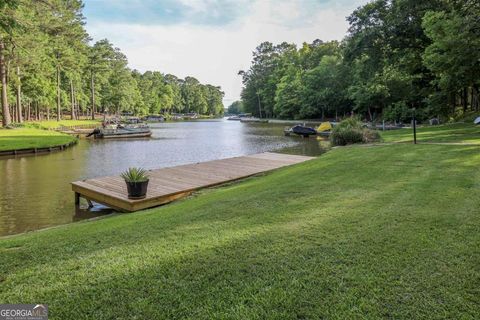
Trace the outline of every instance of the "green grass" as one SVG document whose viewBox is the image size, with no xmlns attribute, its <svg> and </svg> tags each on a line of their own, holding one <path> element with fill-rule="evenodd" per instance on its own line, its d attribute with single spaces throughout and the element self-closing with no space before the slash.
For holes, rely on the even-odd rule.
<svg viewBox="0 0 480 320">
<path fill-rule="evenodd" d="M 480 144 L 480 126 L 476 126 L 472 123 L 468 124 L 459 123 L 455 124 L 436 126 L 431 126 L 421 127 L 417 129 L 417 141 L 422 142 L 433 142 L 437 143 L 444 142 L 467 143 L 474 144 Z M 410 128 L 406 129 L 402 129 L 383 132 L 381 134 L 385 142 L 408 142 L 413 141 L 413 130 Z"/>
<path fill-rule="evenodd" d="M 51 147 L 66 144 L 75 140 L 75 137 L 53 131 L 31 128 L 17 128 L 15 129 L 0 129 L 0 151 L 15 150 L 35 148 Z"/>
<path fill-rule="evenodd" d="M 478 146 L 393 144 L 377 146 L 336 148 L 317 159 L 239 183 L 205 191 L 197 196 L 158 208 L 91 222 L 84 222 L 0 240 L 0 302 L 5 303 L 48 303 L 51 319 L 161 319 L 166 318 L 221 319 L 364 319 L 385 318 L 472 319 L 480 317 L 480 213 L 480 154 Z"/>
<path fill-rule="evenodd" d="M 49 121 L 29 122 L 25 124 L 27 125 L 32 124 L 45 129 L 53 129 L 58 128 L 62 126 L 75 126 L 82 125 L 99 124 L 99 120 L 63 120 L 59 121 L 53 120 L 47 120 Z"/>
</svg>

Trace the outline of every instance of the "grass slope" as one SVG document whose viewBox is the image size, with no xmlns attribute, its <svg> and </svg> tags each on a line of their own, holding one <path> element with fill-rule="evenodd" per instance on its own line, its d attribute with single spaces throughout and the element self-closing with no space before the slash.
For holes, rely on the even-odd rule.
<svg viewBox="0 0 480 320">
<path fill-rule="evenodd" d="M 51 147 L 66 144 L 75 140 L 76 139 L 72 136 L 52 131 L 30 128 L 19 128 L 15 129 L 0 129 L 0 151 L 15 150 L 34 148 Z"/>
<path fill-rule="evenodd" d="M 460 123 L 456 124 L 420 127 L 417 130 L 417 142 L 433 142 L 437 143 L 444 142 L 467 143 L 472 144 L 480 144 L 480 126 L 476 126 L 472 123 L 467 124 Z M 387 131 L 381 133 L 385 142 L 408 142 L 413 141 L 413 132 L 411 128 L 403 129 Z"/>
<path fill-rule="evenodd" d="M 48 303 L 51 319 L 152 319 L 175 318 L 205 319 L 220 318 L 238 319 L 393 318 L 479 318 L 480 231 L 480 151 L 476 146 L 413 145 L 398 144 L 370 147 L 353 147 L 337 148 L 315 160 L 221 188 L 205 191 L 199 196 L 158 208 L 93 222 L 85 222 L 0 240 L 0 302 L 5 303 Z"/>
</svg>

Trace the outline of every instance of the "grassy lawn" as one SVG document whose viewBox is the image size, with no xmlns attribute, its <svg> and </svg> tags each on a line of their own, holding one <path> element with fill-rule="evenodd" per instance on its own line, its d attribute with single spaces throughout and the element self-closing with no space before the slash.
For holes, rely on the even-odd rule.
<svg viewBox="0 0 480 320">
<path fill-rule="evenodd" d="M 480 154 L 478 146 L 393 144 L 369 147 L 337 148 L 314 160 L 229 186 L 203 191 L 200 195 L 158 208 L 91 222 L 84 222 L 0 240 L 0 302 L 5 303 L 47 303 L 51 319 L 151 319 L 174 318 L 208 319 L 217 318 L 241 319 L 388 318 L 455 318 L 472 319 L 480 317 L 480 231 Z"/>
<path fill-rule="evenodd" d="M 417 131 L 417 142 L 450 142 L 463 143 L 480 144 L 480 126 L 475 126 L 473 123 L 465 124 L 460 123 L 458 124 L 435 126 L 420 127 Z M 410 129 L 404 129 L 382 132 L 382 136 L 385 142 L 408 142 L 413 141 L 413 131 Z"/>
<path fill-rule="evenodd" d="M 99 124 L 99 120 L 63 120 L 59 121 L 53 120 L 47 120 L 49 121 L 31 122 L 27 123 L 27 125 L 30 124 L 34 124 L 46 129 L 53 129 L 57 128 L 61 126 L 71 126 L 84 125 L 95 124 Z"/>
<path fill-rule="evenodd" d="M 65 144 L 75 140 L 76 139 L 72 136 L 52 131 L 30 128 L 18 128 L 16 129 L 0 129 L 0 151 L 25 149 L 30 148 L 35 148 L 50 147 Z"/>
</svg>

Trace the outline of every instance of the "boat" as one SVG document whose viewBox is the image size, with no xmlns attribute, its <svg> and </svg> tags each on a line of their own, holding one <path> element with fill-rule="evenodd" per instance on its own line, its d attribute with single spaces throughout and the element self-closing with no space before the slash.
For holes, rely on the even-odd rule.
<svg viewBox="0 0 480 320">
<path fill-rule="evenodd" d="M 164 116 L 160 115 L 149 115 L 145 117 L 144 120 L 148 122 L 164 122 L 165 120 Z"/>
<path fill-rule="evenodd" d="M 306 126 L 307 125 L 296 125 L 290 128 L 287 127 L 284 131 L 285 135 L 289 136 L 289 135 L 293 133 L 293 134 L 300 135 L 304 137 L 308 137 L 311 135 L 315 135 L 318 133 L 317 132 L 314 128 Z"/>
<path fill-rule="evenodd" d="M 250 118 L 252 118 L 252 114 L 250 113 L 243 113 L 241 114 L 240 114 L 233 116 L 228 117 L 227 120 L 240 121 L 243 119 Z"/>
<path fill-rule="evenodd" d="M 331 135 L 331 131 L 323 131 L 321 132 L 317 132 L 317 135 L 321 137 L 329 137 Z"/>
<path fill-rule="evenodd" d="M 87 137 L 92 136 L 96 139 L 124 138 L 132 138 L 149 137 L 153 134 L 150 129 L 147 125 L 134 125 L 110 124 L 102 128 L 98 128 L 94 129 L 91 133 L 87 135 Z"/>
<path fill-rule="evenodd" d="M 134 125 L 135 124 L 141 124 L 142 122 L 142 121 L 139 117 L 135 117 L 131 116 L 130 117 L 126 117 L 123 121 L 125 123 Z M 116 121 L 118 122 L 111 122 L 114 123 L 120 123 L 120 121 Z"/>
<path fill-rule="evenodd" d="M 326 137 L 330 136 L 331 131 L 333 128 L 332 123 L 331 123 L 327 121 L 320 124 L 316 130 L 317 131 L 317 135 L 321 136 Z"/>
<path fill-rule="evenodd" d="M 240 122 L 249 122 L 264 123 L 268 123 L 268 121 L 267 119 L 263 119 L 252 117 L 242 117 L 244 118 L 240 118 Z"/>
<path fill-rule="evenodd" d="M 196 113 L 173 113 L 170 115 L 170 119 L 173 120 L 180 120 L 178 121 L 187 120 L 194 120 L 199 118 L 199 115 Z"/>
</svg>

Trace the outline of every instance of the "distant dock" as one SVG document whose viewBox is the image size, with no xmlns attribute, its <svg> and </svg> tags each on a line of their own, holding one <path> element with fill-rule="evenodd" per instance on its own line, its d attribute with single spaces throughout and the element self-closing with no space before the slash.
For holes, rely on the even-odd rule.
<svg viewBox="0 0 480 320">
<path fill-rule="evenodd" d="M 267 152 L 252 155 L 211 161 L 153 170 L 149 171 L 150 181 L 146 198 L 139 200 L 128 199 L 126 185 L 121 176 L 109 176 L 72 182 L 72 189 L 75 193 L 75 202 L 78 206 L 80 197 L 108 206 L 117 210 L 131 212 L 161 205 L 186 196 L 197 190 L 233 181 L 294 164 L 305 162 L 315 157 L 311 157 Z"/>
</svg>

